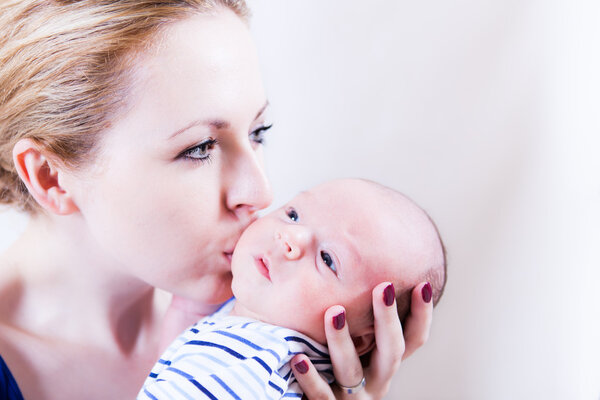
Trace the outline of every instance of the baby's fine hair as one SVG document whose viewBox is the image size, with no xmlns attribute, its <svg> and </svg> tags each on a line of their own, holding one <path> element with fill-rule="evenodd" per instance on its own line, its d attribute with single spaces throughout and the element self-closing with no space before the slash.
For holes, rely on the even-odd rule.
<svg viewBox="0 0 600 400">
<path fill-rule="evenodd" d="M 118 117 L 118 112 L 126 108 L 127 93 L 132 82 L 132 66 L 135 61 L 135 56 L 157 42 L 156 35 L 172 23 L 198 13 L 209 13 L 219 8 L 229 8 L 246 22 L 249 12 L 244 0 L 2 0 L 0 4 L 0 204 L 9 204 L 31 213 L 37 210 L 37 205 L 18 176 L 12 160 L 12 148 L 21 139 L 28 138 L 38 144 L 48 158 L 74 170 L 92 163 L 100 134 Z"/>
<path fill-rule="evenodd" d="M 439 252 L 437 257 L 433 257 L 434 261 L 430 265 L 418 266 L 423 272 L 414 281 L 412 285 L 395 285 L 396 293 L 396 301 L 399 318 L 404 322 L 410 310 L 412 290 L 421 282 L 429 282 L 432 290 L 432 296 L 433 306 L 437 305 L 444 291 L 447 279 L 447 260 L 446 249 L 437 226 L 427 212 L 406 195 L 392 188 L 370 180 L 360 179 L 377 190 L 384 196 L 388 196 L 392 201 L 397 200 L 407 200 L 422 213 L 427 220 L 433 230 L 438 242 L 437 248 L 429 249 L 433 252 Z M 372 314 L 368 317 L 372 318 Z"/>
<path fill-rule="evenodd" d="M 441 249 L 442 258 L 442 262 L 430 265 L 426 270 L 419 278 L 417 283 L 424 282 L 429 282 L 432 290 L 432 300 L 434 308 L 437 305 L 444 292 L 447 280 L 447 259 L 446 248 L 439 233 L 438 228 L 426 212 L 426 214 L 434 228 L 435 228 Z M 398 314 L 402 322 L 404 322 L 410 310 L 412 289 L 413 291 L 415 286 L 396 291 L 396 299 Z"/>
</svg>

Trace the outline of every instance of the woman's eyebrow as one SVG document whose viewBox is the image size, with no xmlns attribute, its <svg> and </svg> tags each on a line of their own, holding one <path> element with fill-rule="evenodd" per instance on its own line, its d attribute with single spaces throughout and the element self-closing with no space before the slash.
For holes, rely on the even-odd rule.
<svg viewBox="0 0 600 400">
<path fill-rule="evenodd" d="M 217 130 L 230 128 L 230 123 L 224 120 L 218 119 L 207 119 L 203 120 L 199 119 L 193 121 L 184 127 L 172 133 L 168 138 L 169 140 L 191 128 L 195 126 L 202 125 L 207 126 L 213 128 Z M 255 117 L 254 120 L 258 119 L 264 112 L 269 104 L 268 99 L 261 108 Z"/>
<path fill-rule="evenodd" d="M 269 105 L 269 101 L 267 100 L 263 106 L 261 108 L 255 117 L 254 120 L 258 119 L 264 112 Z"/>
<path fill-rule="evenodd" d="M 174 132 L 169 136 L 169 140 L 173 138 L 191 128 L 195 126 L 202 125 L 208 126 L 218 130 L 221 129 L 226 129 L 230 127 L 230 125 L 227 121 L 219 120 L 212 120 L 197 120 L 193 121 L 189 124 L 182 128 Z"/>
</svg>

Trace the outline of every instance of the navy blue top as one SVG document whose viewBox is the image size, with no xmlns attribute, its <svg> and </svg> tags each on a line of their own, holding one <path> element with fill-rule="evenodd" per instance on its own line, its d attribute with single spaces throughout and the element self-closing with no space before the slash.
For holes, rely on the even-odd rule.
<svg viewBox="0 0 600 400">
<path fill-rule="evenodd" d="M 13 400 L 24 400 L 17 383 L 11 373 L 8 367 L 0 355 L 0 399 Z"/>
</svg>

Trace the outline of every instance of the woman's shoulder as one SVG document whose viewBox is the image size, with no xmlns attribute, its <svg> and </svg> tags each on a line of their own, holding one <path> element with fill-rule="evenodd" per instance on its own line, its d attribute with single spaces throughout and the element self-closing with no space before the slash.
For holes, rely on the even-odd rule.
<svg viewBox="0 0 600 400">
<path fill-rule="evenodd" d="M 16 381 L 7 365 L 0 354 L 0 398 L 8 400 L 23 400 L 23 397 Z"/>
</svg>

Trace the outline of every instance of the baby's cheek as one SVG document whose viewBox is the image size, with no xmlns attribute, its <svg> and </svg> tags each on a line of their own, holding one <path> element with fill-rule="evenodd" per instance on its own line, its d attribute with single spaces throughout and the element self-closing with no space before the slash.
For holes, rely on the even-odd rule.
<svg viewBox="0 0 600 400">
<path fill-rule="evenodd" d="M 325 327 L 324 314 L 331 306 L 338 305 L 345 305 L 342 298 L 335 288 L 329 287 L 324 288 L 311 288 L 311 290 L 305 290 L 303 295 L 307 298 L 306 309 L 306 320 L 311 333 L 306 333 L 319 342 L 326 345 Z"/>
<path fill-rule="evenodd" d="M 322 336 L 323 326 L 323 313 L 329 307 L 325 301 L 327 294 L 322 291 L 306 285 L 299 285 L 299 287 L 286 290 L 280 304 L 276 306 L 280 310 L 284 308 L 288 310 L 282 318 L 288 321 L 284 324 L 289 328 L 294 329 L 311 337 L 317 340 Z"/>
</svg>

